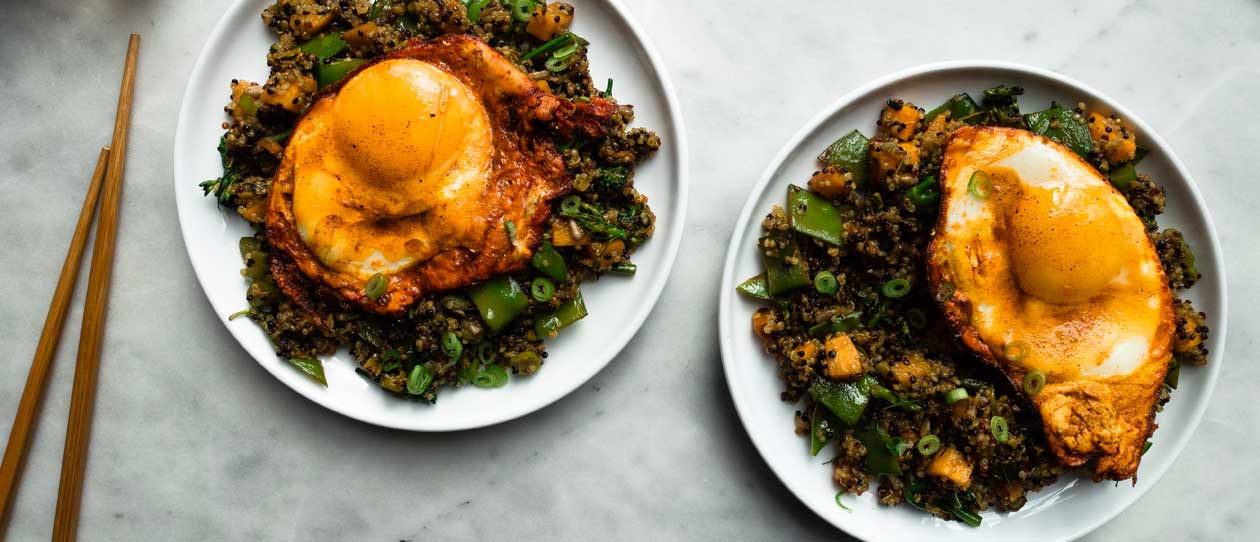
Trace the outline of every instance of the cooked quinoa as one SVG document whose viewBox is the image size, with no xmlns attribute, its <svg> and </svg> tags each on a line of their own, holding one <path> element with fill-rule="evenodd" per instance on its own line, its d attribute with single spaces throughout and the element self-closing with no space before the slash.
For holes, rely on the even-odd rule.
<svg viewBox="0 0 1260 542">
<path fill-rule="evenodd" d="M 874 138 L 850 134 L 820 155 L 821 170 L 808 180 L 812 192 L 833 202 L 843 221 L 843 242 L 837 245 L 794 231 L 783 207 L 775 206 L 764 219 L 760 247 L 767 259 L 780 258 L 788 268 L 802 259 L 809 268 L 808 283 L 773 298 L 766 294 L 767 283 L 753 278 L 740 289 L 769 303 L 754 315 L 753 328 L 777 363 L 784 386 L 781 399 L 802 405 L 795 418 L 796 430 L 820 456 L 830 455 L 834 482 L 841 493 L 862 494 L 877 480 L 877 499 L 886 506 L 908 502 L 934 515 L 978 524 L 980 510 L 1014 511 L 1025 505 L 1029 494 L 1053 483 L 1067 470 L 1048 448 L 1039 416 L 1022 390 L 1013 389 L 1005 377 L 957 342 L 928 287 L 924 258 L 937 216 L 939 188 L 934 178 L 939 175 L 946 136 L 964 123 L 1027 127 L 1017 105 L 1018 87 L 987 89 L 981 105 L 966 97 L 965 120 L 948 107 L 963 94 L 929 114 L 908 102 L 891 99 L 878 120 Z M 1129 132 L 1120 118 L 1097 116 L 1080 103 L 1049 126 L 1057 128 L 1064 117 L 1082 127 L 1099 122 L 1098 133 L 1082 141 L 1091 163 L 1118 186 L 1146 227 L 1165 269 L 1175 302 L 1174 368 L 1161 394 L 1159 405 L 1168 400 L 1180 364 L 1203 365 L 1207 359 L 1205 316 L 1176 294 L 1199 279 L 1190 248 L 1176 229 L 1159 229 L 1156 218 L 1163 210 L 1166 195 L 1155 182 L 1131 168 L 1138 161 Z M 856 385 L 870 396 L 860 423 L 846 424 L 810 393 L 811 387 L 862 374 Z M 845 155 L 846 142 L 860 141 L 860 155 Z M 896 279 L 906 280 L 907 293 L 898 285 L 889 297 L 887 284 Z M 816 278 L 824 270 L 835 280 Z M 839 322 L 846 332 L 837 334 L 834 326 Z M 1000 432 L 995 417 L 1006 423 Z"/>
<path fill-rule="evenodd" d="M 330 295 L 315 296 L 312 311 L 300 307 L 275 286 L 264 227 L 271 180 L 284 150 L 284 140 L 317 93 L 319 70 L 352 59 L 368 59 L 397 49 L 414 39 L 431 39 L 448 34 L 471 34 L 486 41 L 544 88 L 561 97 L 582 102 L 596 96 L 615 101 L 613 81 L 593 83 L 588 70 L 586 40 L 566 32 L 575 8 L 562 2 L 535 1 L 537 13 L 514 14 L 500 1 L 475 1 L 479 12 L 458 0 L 280 0 L 263 10 L 262 20 L 277 37 L 266 58 L 271 73 L 264 82 L 233 80 L 220 146 L 225 175 L 201 184 L 223 206 L 234 210 L 252 225 L 257 235 L 242 240 L 241 247 L 249 289 L 241 315 L 251 318 L 269 335 L 278 355 L 302 365 L 347 345 L 364 376 L 397 395 L 432 402 L 442 388 L 471 383 L 485 388 L 504 385 L 507 373 L 530 374 L 540 369 L 549 353 L 535 330 L 535 319 L 578 297 L 580 284 L 610 273 L 633 275 L 632 252 L 652 236 L 655 218 L 645 196 L 634 187 L 634 166 L 657 151 L 662 141 L 648 129 L 628 127 L 635 120 L 631 105 L 619 105 L 607 136 L 597 139 L 576 138 L 555 141 L 574 180 L 575 194 L 601 212 L 605 225 L 625 232 L 621 239 L 598 241 L 559 213 L 559 200 L 550 220 L 563 222 L 545 225 L 545 242 L 553 243 L 567 265 L 567 278 L 554 282 L 555 293 L 547 302 L 531 298 L 528 308 L 496 335 L 489 330 L 467 291 L 436 292 L 415 303 L 404 318 L 381 317 L 355 308 Z M 555 39 L 578 46 L 566 61 L 549 63 L 548 52 L 522 58 Z M 324 60 L 312 52 L 314 43 L 335 36 L 345 43 Z M 554 226 L 577 232 L 577 243 L 565 247 L 552 236 Z M 510 275 L 526 288 L 543 273 L 531 267 Z M 417 387 L 416 373 L 430 380 Z"/>
</svg>

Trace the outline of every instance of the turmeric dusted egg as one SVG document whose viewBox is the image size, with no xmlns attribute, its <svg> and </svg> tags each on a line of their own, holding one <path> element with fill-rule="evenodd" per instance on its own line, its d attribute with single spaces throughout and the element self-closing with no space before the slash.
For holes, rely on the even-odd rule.
<svg viewBox="0 0 1260 542">
<path fill-rule="evenodd" d="M 431 42 L 417 42 L 366 65 L 322 93 L 300 119 L 291 136 L 274 178 L 267 219 L 268 239 L 282 254 L 272 265 L 278 284 L 292 299 L 303 300 L 311 288 L 378 313 L 399 314 L 425 293 L 454 289 L 525 267 L 542 236 L 541 230 L 550 213 L 550 201 L 570 190 L 571 178 L 552 139 L 579 130 L 592 137 L 601 135 L 615 105 L 597 98 L 588 103 L 570 103 L 542 90 L 525 74 L 479 39 L 453 34 Z"/>
<path fill-rule="evenodd" d="M 1022 129 L 966 126 L 948 137 L 942 165 L 942 202 L 939 220 L 928 250 L 928 276 L 946 316 L 966 346 L 1005 373 L 1017 389 L 1024 389 L 1039 411 L 1051 449 L 1065 465 L 1078 466 L 1095 457 L 1094 478 L 1124 479 L 1134 477 L 1144 445 L 1154 428 L 1154 410 L 1169 363 L 1174 326 L 1171 294 L 1161 263 L 1143 225 L 1123 196 L 1092 167 L 1063 145 Z"/>
</svg>

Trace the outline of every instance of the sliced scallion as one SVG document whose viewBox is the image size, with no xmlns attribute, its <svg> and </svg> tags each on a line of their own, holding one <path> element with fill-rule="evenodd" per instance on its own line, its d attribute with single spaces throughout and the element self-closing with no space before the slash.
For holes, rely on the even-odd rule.
<svg viewBox="0 0 1260 542">
<path fill-rule="evenodd" d="M 985 199 L 992 193 L 993 189 L 992 182 L 988 174 L 977 169 L 970 178 L 968 185 L 968 192 L 972 195 L 980 199 Z"/>
<path fill-rule="evenodd" d="M 924 456 L 930 456 L 936 453 L 940 449 L 941 445 L 940 439 L 936 435 L 930 434 L 920 438 L 916 445 L 916 448 L 919 453 Z"/>
<path fill-rule="evenodd" d="M 960 387 L 952 390 L 945 395 L 945 403 L 948 405 L 952 405 L 962 400 L 969 398 L 969 395 L 966 389 Z"/>
<path fill-rule="evenodd" d="M 1031 370 L 1025 376 L 1023 382 L 1023 389 L 1028 396 L 1035 396 L 1043 389 L 1046 384 L 1046 377 L 1045 373 L 1039 370 Z"/>
<path fill-rule="evenodd" d="M 535 301 L 542 302 L 550 301 L 554 296 L 555 290 L 555 286 L 549 279 L 542 277 L 538 277 L 533 280 L 531 284 L 531 295 Z"/>
<path fill-rule="evenodd" d="M 993 437 L 1000 443 L 1004 443 L 1008 441 L 1009 437 L 1009 426 L 1007 420 L 1001 416 L 993 416 L 990 421 L 990 427 Z"/>
<path fill-rule="evenodd" d="M 411 395 L 420 395 L 426 390 L 434 379 L 434 375 L 433 371 L 423 364 L 419 364 L 412 369 L 408 377 L 406 387 L 407 393 Z"/>
<path fill-rule="evenodd" d="M 887 281 L 882 285 L 881 290 L 884 296 L 893 299 L 901 298 L 908 294 L 911 288 L 911 284 L 908 280 L 901 278 L 897 278 Z"/>
<path fill-rule="evenodd" d="M 380 298 L 385 292 L 388 285 L 388 279 L 382 273 L 376 273 L 367 281 L 364 287 L 364 293 L 370 300 L 374 301 Z"/>
<path fill-rule="evenodd" d="M 814 282 L 815 287 L 818 292 L 824 294 L 835 294 L 838 290 L 838 283 L 834 274 L 828 271 L 822 271 L 815 275 Z"/>
<path fill-rule="evenodd" d="M 1017 362 L 1023 359 L 1027 356 L 1031 349 L 1030 345 L 1026 342 L 1021 340 L 1016 340 L 1005 345 L 1003 352 L 1003 356 L 1010 361 Z"/>
<path fill-rule="evenodd" d="M 581 198 L 576 195 L 571 195 L 561 200 L 560 210 L 562 215 L 569 216 L 573 216 L 579 213 L 581 206 Z"/>
<path fill-rule="evenodd" d="M 459 337 L 452 331 L 447 330 L 443 335 L 441 343 L 442 350 L 449 358 L 454 359 L 461 357 L 463 350 L 463 344 Z"/>
<path fill-rule="evenodd" d="M 497 355 L 497 347 L 489 341 L 483 341 L 478 343 L 476 352 L 477 354 L 477 358 L 482 364 L 487 364 L 493 361 Z"/>
</svg>

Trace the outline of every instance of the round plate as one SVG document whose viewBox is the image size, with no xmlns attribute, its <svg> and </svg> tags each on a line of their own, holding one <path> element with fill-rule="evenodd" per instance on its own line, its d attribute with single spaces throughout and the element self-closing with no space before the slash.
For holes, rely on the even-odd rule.
<svg viewBox="0 0 1260 542">
<path fill-rule="evenodd" d="M 551 404 L 589 380 L 612 360 L 640 328 L 664 287 L 680 243 L 688 189 L 687 155 L 682 120 L 675 94 L 658 56 L 641 29 L 615 0 L 572 1 L 577 10 L 573 31 L 593 41 L 589 52 L 594 80 L 614 78 L 617 99 L 635 106 L 636 124 L 656 131 L 664 142 L 659 152 L 637 167 L 636 186 L 649 197 L 658 219 L 655 236 L 634 254 L 639 273 L 631 278 L 612 276 L 582 286 L 590 315 L 548 344 L 549 360 L 535 376 L 513 378 L 506 387 L 488 391 L 470 387 L 443 390 L 435 406 L 397 398 L 355 372 L 356 364 L 345 348 L 324 361 L 328 387 L 320 386 L 277 357 L 264 333 L 247 318 L 229 322 L 225 317 L 245 307 L 246 284 L 238 273 L 242 265 L 237 247 L 239 238 L 252 234 L 248 224 L 233 212 L 218 208 L 213 198 L 204 197 L 197 183 L 223 174 L 216 149 L 225 117 L 223 110 L 233 77 L 262 81 L 267 77 L 266 54 L 274 39 L 259 17 L 271 0 L 241 0 L 230 8 L 214 29 L 195 66 L 183 98 L 174 146 L 174 177 L 177 207 L 186 246 L 197 276 L 214 309 L 237 340 L 268 372 L 305 397 L 336 412 L 376 425 L 419 431 L 448 431 L 480 427 L 511 420 Z"/>
<path fill-rule="evenodd" d="M 1045 70 L 999 62 L 952 62 L 915 68 L 881 78 L 841 98 L 809 123 L 784 147 L 764 173 L 742 210 L 728 249 L 720 295 L 720 339 L 725 373 L 734 404 L 748 434 L 765 461 L 796 496 L 817 514 L 848 533 L 865 540 L 919 540 L 979 542 L 989 540 L 1070 540 L 1093 530 L 1131 505 L 1164 474 L 1190 438 L 1201 418 L 1221 368 L 1226 326 L 1225 278 L 1221 250 L 1206 207 L 1187 171 L 1158 135 L 1138 117 L 1108 97 L 1080 83 Z M 761 231 L 760 220 L 774 204 L 782 204 L 788 183 L 801 183 L 817 170 L 816 156 L 832 142 L 854 128 L 870 134 L 881 108 L 888 98 L 901 98 L 930 108 L 963 90 L 977 97 L 983 89 L 999 84 L 1021 84 L 1027 93 L 1019 99 L 1028 111 L 1047 107 L 1052 100 L 1072 105 L 1082 100 L 1094 108 L 1117 113 L 1135 128 L 1140 142 L 1152 151 L 1138 167 L 1166 188 L 1167 206 L 1159 224 L 1180 229 L 1194 250 L 1203 279 L 1185 294 L 1208 316 L 1210 359 L 1208 367 L 1183 369 L 1178 389 L 1157 419 L 1160 427 L 1152 437 L 1153 446 L 1143 459 L 1136 484 L 1092 484 L 1087 477 L 1065 476 L 1053 485 L 1029 496 L 1027 506 L 1012 514 L 984 513 L 980 528 L 935 518 L 909 506 L 888 507 L 877 504 L 873 489 L 858 497 L 845 497 L 852 514 L 838 507 L 826 454 L 810 457 L 807 441 L 794 433 L 793 415 L 798 406 L 778 400 L 781 387 L 775 362 L 760 348 L 749 323 L 757 304 L 739 296 L 734 286 L 763 269 L 755 243 Z"/>
</svg>

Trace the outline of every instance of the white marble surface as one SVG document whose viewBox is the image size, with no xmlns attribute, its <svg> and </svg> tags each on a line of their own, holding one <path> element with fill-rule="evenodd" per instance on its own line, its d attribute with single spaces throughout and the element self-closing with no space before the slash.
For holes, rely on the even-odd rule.
<svg viewBox="0 0 1260 542">
<path fill-rule="evenodd" d="M 1260 187 L 1253 159 L 1260 141 L 1260 5 L 1254 1 L 979 2 L 963 9 L 936 2 L 772 2 L 748 0 L 625 1 L 664 56 L 681 96 L 693 153 L 694 188 L 688 229 L 672 282 L 640 335 L 610 367 L 573 395 L 525 419 L 483 430 L 445 435 L 408 434 L 367 426 L 316 407 L 271 378 L 225 333 L 196 283 L 179 234 L 171 188 L 171 145 L 179 99 L 192 62 L 228 0 L 193 2 L 179 0 L 5 1 L 0 23 L 0 150 L 0 341 L 9 355 L 0 368 L 0 434 L 7 434 L 96 150 L 107 142 L 127 32 L 144 34 L 117 263 L 80 531 L 85 540 L 249 540 L 620 539 L 844 539 L 800 505 L 766 469 L 735 418 L 721 374 L 715 330 L 715 283 L 732 222 L 754 180 L 781 144 L 820 108 L 848 89 L 889 71 L 931 61 L 983 57 L 1035 64 L 1081 79 L 1125 103 L 1159 130 L 1194 173 L 1211 208 L 1227 254 L 1232 313 L 1224 374 L 1196 437 L 1164 479 L 1133 507 L 1088 540 L 1242 540 L 1260 530 L 1260 474 L 1254 459 L 1260 436 L 1255 393 L 1260 261 Z M 7 540 L 40 540 L 51 532 L 82 292 L 70 317 Z"/>
</svg>

